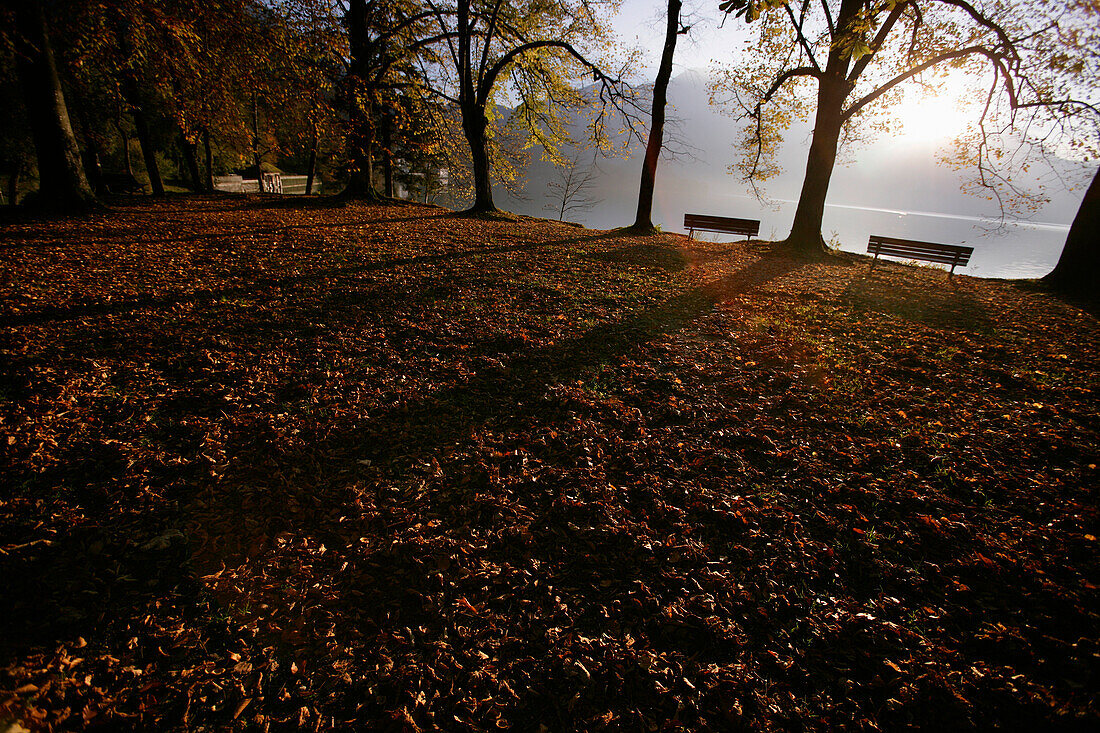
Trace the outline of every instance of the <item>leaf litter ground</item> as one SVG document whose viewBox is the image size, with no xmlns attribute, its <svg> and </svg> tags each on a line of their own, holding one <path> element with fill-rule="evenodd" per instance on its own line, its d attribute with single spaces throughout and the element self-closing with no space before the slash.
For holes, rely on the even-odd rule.
<svg viewBox="0 0 1100 733">
<path fill-rule="evenodd" d="M 0 236 L 0 471 L 0 571 L 3 582 L 0 718 L 33 729 L 184 729 L 705 730 L 965 728 L 1092 729 L 1098 724 L 1098 322 L 1088 313 L 1034 289 L 891 264 L 869 273 L 863 259 L 801 263 L 760 244 L 715 244 L 672 235 L 631 237 L 532 220 L 478 221 L 424 206 L 328 208 L 255 198 L 184 198 L 161 203 L 119 203 L 111 214 L 84 221 L 13 221 Z"/>
</svg>

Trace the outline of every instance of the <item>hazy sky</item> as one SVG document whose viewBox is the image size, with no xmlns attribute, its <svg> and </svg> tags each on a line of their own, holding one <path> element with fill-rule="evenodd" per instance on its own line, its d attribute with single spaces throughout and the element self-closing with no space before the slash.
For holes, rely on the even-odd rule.
<svg viewBox="0 0 1100 733">
<path fill-rule="evenodd" d="M 922 94 L 910 85 L 904 100 L 893 112 L 904 124 L 893 138 L 899 145 L 940 148 L 961 131 L 976 114 L 969 103 L 974 97 L 966 88 L 965 78 L 957 75 L 955 79 L 937 82 L 938 94 Z M 684 0 L 684 16 L 691 29 L 690 33 L 679 38 L 674 65 L 674 77 L 689 68 L 710 72 L 715 61 L 723 63 L 733 61 L 752 33 L 743 20 L 732 16 L 727 18 L 718 10 L 719 0 Z M 639 76 L 649 81 L 655 77 L 663 44 L 667 0 L 625 0 L 613 23 L 625 46 L 636 46 L 642 49 L 644 66 Z"/>
<path fill-rule="evenodd" d="M 747 34 L 744 22 L 730 17 L 724 28 L 718 28 L 724 15 L 718 10 L 719 0 L 685 0 L 683 15 L 691 25 L 691 33 L 679 39 L 676 52 L 674 74 L 689 68 L 706 68 L 713 60 L 728 61 Z M 627 45 L 638 44 L 645 51 L 643 75 L 650 79 L 655 76 L 663 45 L 667 0 L 624 0 L 620 12 L 614 20 L 614 26 Z"/>
</svg>

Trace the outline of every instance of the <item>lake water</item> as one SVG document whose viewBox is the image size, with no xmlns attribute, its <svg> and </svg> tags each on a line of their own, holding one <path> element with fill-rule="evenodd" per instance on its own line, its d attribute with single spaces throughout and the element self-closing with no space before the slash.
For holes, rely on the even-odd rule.
<svg viewBox="0 0 1100 733">
<path fill-rule="evenodd" d="M 1052 270 L 1062 250 L 1069 227 L 1068 223 L 1034 221 L 1001 223 L 995 219 L 916 210 L 908 211 L 840 204 L 828 204 L 823 222 L 823 235 L 845 251 L 865 253 L 869 235 L 877 235 L 949 244 L 964 244 L 975 248 L 969 266 L 956 270 L 962 274 L 991 278 L 1039 278 Z M 729 193 L 730 184 L 718 181 L 701 187 L 700 181 L 679 177 L 674 169 L 659 177 L 652 219 L 665 231 L 687 233 L 682 225 L 684 213 L 691 212 L 761 220 L 761 239 L 782 239 L 789 231 L 795 207 L 794 201 L 784 200 L 763 204 L 754 197 L 739 193 Z M 587 212 L 579 212 L 567 218 L 593 228 L 608 229 L 632 223 L 637 203 L 637 187 L 633 177 L 607 175 L 601 183 L 599 205 Z M 505 203 L 512 210 L 543 217 L 555 215 L 546 211 L 538 199 Z M 703 234 L 708 238 L 723 239 L 721 235 Z"/>
<path fill-rule="evenodd" d="M 1054 266 L 1063 248 L 1069 225 L 1049 222 L 1028 222 L 1002 223 L 995 219 L 918 211 L 903 211 L 835 204 L 826 206 L 823 229 L 826 240 L 838 242 L 841 250 L 865 253 L 868 239 L 871 234 L 940 243 L 969 245 L 975 248 L 969 266 L 958 271 L 972 276 L 1002 278 L 1038 278 L 1048 273 Z M 777 202 L 778 209 L 762 208 L 752 197 L 730 196 L 726 210 L 733 216 L 742 216 L 732 212 L 743 209 L 744 218 L 760 218 L 762 238 L 781 238 L 787 234 L 794 214 L 795 202 Z"/>
</svg>

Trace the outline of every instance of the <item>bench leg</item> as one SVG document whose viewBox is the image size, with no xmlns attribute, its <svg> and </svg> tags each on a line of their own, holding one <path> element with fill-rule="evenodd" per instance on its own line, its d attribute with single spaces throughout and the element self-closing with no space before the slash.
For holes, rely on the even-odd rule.
<svg viewBox="0 0 1100 733">
<path fill-rule="evenodd" d="M 876 252 L 871 264 L 869 268 L 869 272 L 873 271 L 878 262 L 879 254 L 880 253 Z"/>
<path fill-rule="evenodd" d="M 689 239 L 693 239 L 694 232 L 694 228 L 690 228 L 689 231 Z"/>
</svg>

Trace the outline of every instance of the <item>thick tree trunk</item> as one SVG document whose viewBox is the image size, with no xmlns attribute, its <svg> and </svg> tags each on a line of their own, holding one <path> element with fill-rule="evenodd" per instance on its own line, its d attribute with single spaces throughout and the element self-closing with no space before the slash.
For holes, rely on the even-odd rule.
<svg viewBox="0 0 1100 733">
<path fill-rule="evenodd" d="M 1055 269 L 1042 280 L 1055 289 L 1073 296 L 1095 301 L 1100 299 L 1100 170 L 1098 170 L 1088 188 L 1069 231 L 1065 245 Z"/>
<path fill-rule="evenodd" d="M 370 91 L 367 87 L 367 73 L 373 49 L 367 29 L 368 2 L 364 0 L 350 0 L 346 20 L 351 60 L 350 68 L 348 98 L 350 130 L 346 144 L 350 167 L 348 183 L 341 197 L 375 202 L 379 197 L 374 187 L 373 152 L 375 132 L 374 127 L 373 106 Z"/>
<path fill-rule="evenodd" d="M 392 124 L 390 120 L 386 120 L 383 130 L 383 142 L 384 146 L 383 157 L 384 189 L 384 195 L 390 199 L 394 199 L 394 177 L 392 149 Z"/>
<path fill-rule="evenodd" d="M 116 127 L 122 140 L 122 146 L 124 158 L 125 172 L 128 176 L 133 176 L 132 162 L 130 148 L 130 139 L 120 120 L 116 122 Z"/>
<path fill-rule="evenodd" d="M 153 196 L 164 196 L 165 192 L 145 108 L 145 101 L 141 85 L 134 69 L 125 69 L 122 75 L 122 89 L 123 95 L 130 108 Z M 129 30 L 122 19 L 119 19 L 116 31 L 121 48 L 126 55 L 131 55 L 133 51 Z"/>
<path fill-rule="evenodd" d="M 165 196 L 165 191 L 159 169 L 159 165 L 156 159 L 156 153 L 145 113 L 139 106 L 134 106 L 132 112 L 136 130 L 152 192 L 154 196 Z"/>
<path fill-rule="evenodd" d="M 642 167 L 636 218 L 632 228 L 641 231 L 653 231 L 652 210 L 657 166 L 663 144 L 663 133 L 666 117 L 667 89 L 671 77 L 673 61 L 679 29 L 679 21 L 682 4 L 681 0 L 669 0 L 668 5 L 665 41 L 658 73 L 655 81 L 653 93 L 651 127 Z"/>
<path fill-rule="evenodd" d="M 16 28 L 16 70 L 22 86 L 28 119 L 38 160 L 39 178 L 39 204 L 58 210 L 77 213 L 86 211 L 97 204 L 82 167 L 80 151 L 74 135 L 48 37 L 44 13 L 41 4 L 36 0 L 15 3 Z"/>
<path fill-rule="evenodd" d="M 253 92 L 251 103 L 251 123 L 252 127 L 251 142 L 251 147 L 253 163 L 257 179 L 258 191 L 263 194 L 263 176 L 261 156 L 259 146 L 259 117 L 257 96 Z"/>
<path fill-rule="evenodd" d="M 85 129 L 84 135 L 85 141 L 85 148 L 83 154 L 83 160 L 85 172 L 91 186 L 97 195 L 102 195 L 106 193 L 106 187 L 103 180 L 100 158 L 98 147 Z"/>
<path fill-rule="evenodd" d="M 349 143 L 352 147 L 352 166 L 344 196 L 357 199 L 373 201 L 378 199 L 378 195 L 374 185 L 374 166 L 373 157 L 374 135 L 373 124 L 366 122 L 359 127 L 358 135 L 354 131 L 349 137 Z"/>
<path fill-rule="evenodd" d="M 8 200 L 9 206 L 16 206 L 18 202 L 18 188 L 21 176 L 25 163 L 21 158 L 16 163 L 9 178 L 8 185 Z"/>
<path fill-rule="evenodd" d="M 467 104 L 463 112 L 463 130 L 470 148 L 473 171 L 475 200 L 470 212 L 481 213 L 497 211 L 493 199 L 491 183 L 487 135 L 488 121 L 483 110 L 475 104 Z"/>
<path fill-rule="evenodd" d="M 197 193 L 202 192 L 203 188 L 202 178 L 199 167 L 197 156 L 197 147 L 196 143 L 189 141 L 184 133 L 181 130 L 179 142 L 191 180 L 192 186 L 192 190 Z"/>
<path fill-rule="evenodd" d="M 821 233 L 824 210 L 831 177 L 835 164 L 842 123 L 842 110 L 846 93 L 843 80 L 822 79 L 820 83 L 815 124 L 809 151 L 806 171 L 790 234 L 785 243 L 796 251 L 806 254 L 817 254 L 828 251 Z"/>
<path fill-rule="evenodd" d="M 213 172 L 213 157 L 209 129 L 204 127 L 203 134 L 203 138 L 205 170 L 205 188 L 206 192 L 211 193 L 215 190 Z"/>
<path fill-rule="evenodd" d="M 844 121 L 844 105 L 853 85 L 847 79 L 850 63 L 850 40 L 858 32 L 859 16 L 863 4 L 862 0 L 842 0 L 836 22 L 838 30 L 831 47 L 826 67 L 818 80 L 818 92 L 815 124 L 808 156 L 806 173 L 790 233 L 784 243 L 796 252 L 810 256 L 817 256 L 827 253 L 827 248 L 821 233 L 824 210 L 832 173 L 835 165 L 839 140 Z"/>
<path fill-rule="evenodd" d="M 488 150 L 486 106 L 491 103 L 491 88 L 486 88 L 480 78 L 475 85 L 472 38 L 470 31 L 472 27 L 469 21 L 470 0 L 462 0 L 457 6 L 457 23 L 461 31 L 458 38 L 459 82 L 459 102 L 463 131 L 470 148 L 475 198 L 469 213 L 485 213 L 497 211 L 493 199 L 491 183 L 491 169 Z"/>
<path fill-rule="evenodd" d="M 84 143 L 82 154 L 82 161 L 86 176 L 91 187 L 97 196 L 101 196 L 107 193 L 106 187 L 102 173 L 101 157 L 98 145 L 88 123 L 87 116 L 78 109 L 77 116 Z"/>
<path fill-rule="evenodd" d="M 307 179 L 305 191 L 305 195 L 310 196 L 313 191 L 313 186 L 316 173 L 318 137 L 315 133 L 312 138 L 308 163 Z"/>
</svg>

